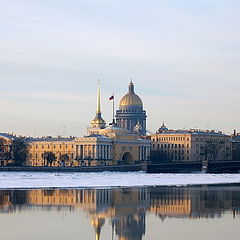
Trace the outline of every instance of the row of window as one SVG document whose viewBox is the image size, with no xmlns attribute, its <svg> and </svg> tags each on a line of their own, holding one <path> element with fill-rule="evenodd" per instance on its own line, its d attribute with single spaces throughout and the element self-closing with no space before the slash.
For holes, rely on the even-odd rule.
<svg viewBox="0 0 240 240">
<path fill-rule="evenodd" d="M 150 139 L 153 141 L 186 141 L 184 140 L 188 141 L 189 141 L 189 140 L 188 136 L 187 138 L 183 137 L 158 137 Z"/>
<path fill-rule="evenodd" d="M 219 142 L 222 143 L 220 142 L 224 143 L 228 141 L 227 139 L 221 138 L 196 138 L 196 142 L 206 142 L 210 141 L 211 142 Z"/>
<path fill-rule="evenodd" d="M 180 149 L 185 147 L 185 145 L 183 144 L 157 144 L 155 145 L 154 143 L 152 146 L 154 150 L 156 146 L 157 149 L 169 148 L 167 149 L 173 148 L 171 149 L 175 148 L 179 148 Z M 186 148 L 189 148 L 189 144 L 186 144 Z"/>
<path fill-rule="evenodd" d="M 38 148 L 45 149 L 50 149 L 51 147 L 56 148 L 59 146 L 60 150 L 62 148 L 74 148 L 74 145 L 30 145 L 30 148 L 34 148 L 35 146 L 35 149 L 40 149 Z"/>
<path fill-rule="evenodd" d="M 183 150 L 160 150 L 161 153 L 166 154 L 186 154 L 184 153 L 189 154 L 189 150 L 186 151 L 186 152 Z"/>
<path fill-rule="evenodd" d="M 33 154 L 31 152 L 29 156 L 30 160 L 34 155 L 37 160 L 39 156 L 43 159 L 44 159 L 44 153 L 40 154 L 42 153 L 37 153 Z M 62 155 L 66 153 L 55 153 L 55 156 L 61 158 Z M 69 158 L 73 160 L 74 158 L 74 154 L 72 153 L 68 153 L 68 156 L 71 157 Z"/>
</svg>

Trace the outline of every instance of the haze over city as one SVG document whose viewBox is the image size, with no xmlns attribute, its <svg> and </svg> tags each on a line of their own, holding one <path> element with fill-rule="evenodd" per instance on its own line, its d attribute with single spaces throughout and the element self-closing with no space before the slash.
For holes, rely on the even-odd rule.
<svg viewBox="0 0 240 240">
<path fill-rule="evenodd" d="M 148 0 L 119 1 L 101 0 L 69 0 L 53 1 L 9 0 L 0 2 L 0 70 L 1 132 L 13 132 L 24 135 L 61 135 L 64 129 L 66 135 L 83 135 L 95 115 L 97 92 L 97 79 L 101 79 L 101 108 L 103 118 L 109 123 L 112 117 L 110 96 L 115 93 L 116 110 L 121 97 L 127 92 L 128 84 L 132 78 L 135 85 L 135 91 L 141 98 L 148 116 L 147 128 L 154 132 L 160 127 L 163 121 L 170 128 L 194 128 L 222 130 L 229 134 L 236 128 L 239 132 L 240 72 L 240 2 L 236 0 L 164 1 Z"/>
</svg>

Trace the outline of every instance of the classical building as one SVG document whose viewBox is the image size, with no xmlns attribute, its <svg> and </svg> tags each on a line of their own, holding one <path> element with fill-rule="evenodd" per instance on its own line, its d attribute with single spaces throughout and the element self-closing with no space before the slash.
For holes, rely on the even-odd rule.
<svg viewBox="0 0 240 240">
<path fill-rule="evenodd" d="M 27 139 L 26 144 L 27 142 L 27 152 L 26 165 L 29 166 L 72 166 L 76 165 L 75 161 L 76 155 L 76 147 L 74 142 L 74 138 L 63 138 L 59 137 L 57 138 L 47 137 L 43 137 L 41 138 L 31 138 Z M 49 155 L 55 157 L 49 157 Z M 51 155 L 48 153 L 52 153 Z"/>
<path fill-rule="evenodd" d="M 156 133 L 148 136 L 152 141 L 152 158 L 158 159 L 158 161 L 201 161 L 205 160 L 214 161 L 218 161 L 231 160 L 231 149 L 230 136 L 226 135 L 221 132 L 210 131 L 206 130 L 195 130 L 197 129 L 189 130 L 168 130 L 164 124 Z"/>
<path fill-rule="evenodd" d="M 12 148 L 12 143 L 15 138 L 17 137 L 12 134 L 4 133 L 0 133 L 0 166 L 6 166 L 13 163 L 12 157 L 13 159 Z"/>
<path fill-rule="evenodd" d="M 44 138 L 31 138 L 27 140 L 28 148 L 27 161 L 27 165 L 34 166 L 87 166 L 110 165 L 125 165 L 138 164 L 144 162 L 149 161 L 150 157 L 150 153 L 151 141 L 144 138 L 140 138 L 138 133 L 120 127 L 113 122 L 108 126 L 106 128 L 106 124 L 101 115 L 100 100 L 100 87 L 98 86 L 97 106 L 96 117 L 91 122 L 90 126 L 87 130 L 87 136 L 76 138 L 52 138 L 48 137 Z M 132 83 L 130 83 L 130 89 L 132 93 L 135 96 Z"/>
<path fill-rule="evenodd" d="M 124 165 L 135 164 L 143 162 L 148 161 L 150 156 L 150 148 L 151 144 L 149 140 L 141 138 L 133 132 L 126 129 L 121 128 L 114 124 L 112 124 L 107 127 L 103 129 L 98 129 L 97 133 L 80 138 L 75 139 L 76 149 L 76 158 L 79 162 L 80 165 L 88 165 L 92 166 L 99 165 Z"/>
<path fill-rule="evenodd" d="M 136 94 L 135 94 L 133 81 L 132 83 L 132 80 L 129 85 L 129 89 L 127 94 L 123 96 L 120 102 L 119 106 L 119 110 L 116 111 L 116 122 L 119 127 L 133 131 L 136 126 L 138 131 L 140 135 L 146 135 L 146 112 L 143 108 L 143 103 L 140 97 Z"/>
</svg>

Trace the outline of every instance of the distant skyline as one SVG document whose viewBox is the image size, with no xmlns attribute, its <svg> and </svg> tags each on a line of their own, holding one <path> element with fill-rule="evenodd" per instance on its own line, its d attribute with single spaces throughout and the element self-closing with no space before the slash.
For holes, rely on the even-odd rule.
<svg viewBox="0 0 240 240">
<path fill-rule="evenodd" d="M 0 132 L 12 132 L 22 135 L 43 136 L 64 134 L 78 136 L 86 134 L 86 129 L 95 115 L 97 94 L 97 79 L 101 79 L 101 104 L 102 116 L 108 124 L 112 120 L 112 105 L 108 98 L 115 92 L 116 109 L 121 98 L 127 91 L 129 81 L 133 78 L 136 93 L 142 98 L 147 115 L 147 128 L 154 132 L 160 127 L 163 121 L 170 129 L 191 128 L 220 130 L 229 134 L 235 129 L 240 133 L 240 113 L 239 109 L 240 97 L 240 2 L 236 0 L 201 0 L 197 1 L 185 0 L 181 1 L 173 0 L 166 1 L 160 0 L 50 0 L 9 0 L 0 2 L 0 102 L 1 106 L 0 117 Z"/>
</svg>

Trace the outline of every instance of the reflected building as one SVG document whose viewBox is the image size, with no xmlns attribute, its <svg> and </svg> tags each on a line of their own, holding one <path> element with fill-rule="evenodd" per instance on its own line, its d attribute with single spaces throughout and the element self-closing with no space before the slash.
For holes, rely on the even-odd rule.
<svg viewBox="0 0 240 240">
<path fill-rule="evenodd" d="M 113 233 L 118 240 L 141 240 L 145 234 L 146 230 L 146 217 L 147 213 L 157 215 L 162 221 L 166 218 L 186 218 L 190 219 L 201 218 L 211 218 L 220 217 L 227 212 L 232 212 L 233 217 L 239 216 L 240 202 L 240 186 L 219 186 L 177 187 L 151 187 L 129 188 L 99 189 L 45 189 L 0 191 L 0 213 L 5 213 L 17 211 L 24 211 L 27 209 L 33 210 L 37 209 L 44 210 L 73 211 L 77 209 L 81 209 L 89 219 L 89 222 L 95 230 L 95 239 L 100 240 L 102 228 L 107 224 L 111 224 Z"/>
<path fill-rule="evenodd" d="M 171 188 L 167 187 L 163 187 L 160 191 L 155 191 L 154 187 L 151 189 L 150 194 L 151 199 L 150 206 L 150 210 L 148 210 L 163 219 L 166 217 L 187 217 L 191 215 L 192 211 L 192 205 L 191 196 L 187 188 L 177 188 L 173 187 Z"/>
</svg>

